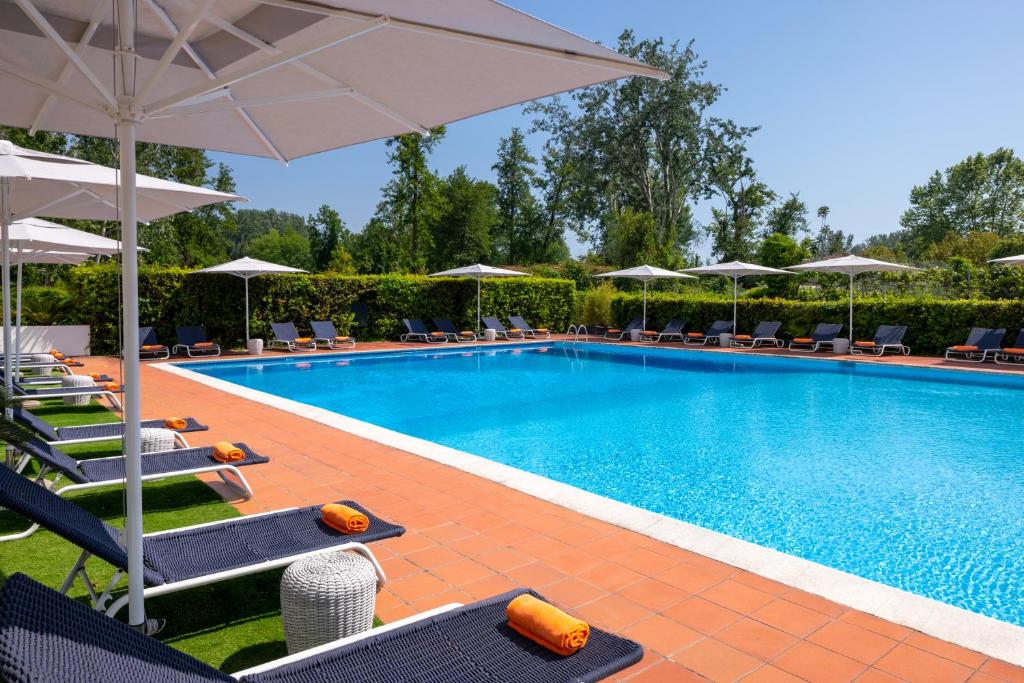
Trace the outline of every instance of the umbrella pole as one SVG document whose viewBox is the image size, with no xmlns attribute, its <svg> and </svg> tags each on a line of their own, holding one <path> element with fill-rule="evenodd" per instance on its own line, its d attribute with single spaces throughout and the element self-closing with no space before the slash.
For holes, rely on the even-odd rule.
<svg viewBox="0 0 1024 683">
<path fill-rule="evenodd" d="M 854 276 L 851 272 L 849 275 L 849 349 L 852 350 L 854 341 L 853 324 L 853 280 Z"/>
<path fill-rule="evenodd" d="M 481 324 L 481 278 L 476 278 L 477 290 L 477 323 L 476 330 L 478 334 L 482 331 Z"/>
<path fill-rule="evenodd" d="M 136 161 L 136 130 L 138 123 L 134 110 L 135 100 L 134 84 L 137 63 L 135 56 L 136 0 L 117 0 L 117 91 L 119 103 L 117 118 L 117 132 L 119 143 L 121 234 L 122 247 L 123 337 L 122 353 L 124 380 L 123 408 L 124 432 L 126 518 L 124 531 L 126 540 L 129 606 L 128 624 L 141 630 L 145 627 L 143 538 L 141 475 L 141 414 L 139 342 Z"/>
<path fill-rule="evenodd" d="M 3 346 L 4 356 L 3 360 L 5 393 L 7 397 L 13 396 L 13 386 L 12 365 L 13 351 L 11 343 L 10 296 L 10 268 L 11 264 L 10 245 L 10 228 L 11 218 L 10 195 L 10 187 L 8 178 L 2 178 L 0 182 L 0 209 L 2 213 L 0 232 L 0 248 L 2 248 L 2 284 Z M 4 417 L 9 421 L 13 421 L 13 410 L 8 402 Z M 6 452 L 10 455 L 9 446 Z"/>
<path fill-rule="evenodd" d="M 646 305 L 647 301 L 647 291 L 648 283 L 645 279 L 644 283 L 643 302 L 643 320 L 642 329 L 646 330 L 647 328 Z"/>
<path fill-rule="evenodd" d="M 734 276 L 734 307 L 733 326 L 732 331 L 734 336 L 737 332 L 737 308 L 738 286 L 738 276 Z"/>
<path fill-rule="evenodd" d="M 249 335 L 249 325 L 250 321 L 249 306 L 249 289 L 248 285 L 249 281 L 249 277 L 243 276 L 245 287 L 245 343 L 248 347 Z"/>
<path fill-rule="evenodd" d="M 20 257 L 17 266 L 16 295 L 15 339 L 14 344 L 15 351 L 14 364 L 14 376 L 19 376 L 20 372 L 21 339 L 22 327 L 22 263 Z M 19 258 L 22 252 L 19 248 Z"/>
</svg>

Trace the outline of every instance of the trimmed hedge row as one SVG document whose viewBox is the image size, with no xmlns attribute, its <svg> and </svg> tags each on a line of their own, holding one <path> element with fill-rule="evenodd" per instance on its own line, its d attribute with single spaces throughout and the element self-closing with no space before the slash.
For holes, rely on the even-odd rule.
<svg viewBox="0 0 1024 683">
<path fill-rule="evenodd" d="M 352 330 L 351 305 L 358 301 L 367 307 L 370 328 L 358 334 L 363 339 L 395 339 L 403 330 L 401 317 L 449 317 L 458 325 L 469 329 L 476 324 L 476 282 L 466 279 L 397 275 L 348 276 L 323 274 L 315 275 L 266 275 L 249 280 L 250 333 L 253 337 L 272 339 L 270 322 L 293 321 L 306 333 L 309 320 L 332 319 L 342 334 Z M 175 326 L 203 323 L 210 337 L 228 345 L 242 345 L 244 334 L 244 282 L 232 275 L 196 275 L 181 269 L 142 268 L 139 275 L 140 323 L 153 326 L 162 342 L 173 341 Z M 509 314 L 521 314 L 536 326 L 564 329 L 569 325 L 576 287 L 572 281 L 536 278 L 486 279 L 482 287 L 482 312 L 506 318 Z M 72 294 L 68 322 L 91 325 L 93 353 L 117 353 L 119 281 L 117 268 L 102 265 L 71 268 L 69 287 Z"/>
<path fill-rule="evenodd" d="M 854 329 L 856 338 L 868 340 L 880 324 L 904 324 L 909 327 L 905 340 L 916 354 L 939 354 L 949 345 L 963 343 L 970 328 L 974 326 L 1008 329 L 1005 344 L 1011 344 L 1024 324 L 1024 300 L 946 300 L 911 298 L 866 298 L 854 298 Z M 784 322 L 780 334 L 789 337 L 806 334 L 819 322 L 843 323 L 845 337 L 848 320 L 848 299 L 807 302 L 776 298 L 741 299 L 738 306 L 738 330 L 749 331 L 761 320 L 778 320 Z M 659 329 L 671 318 L 686 318 L 691 330 L 699 330 L 715 319 L 732 319 L 732 299 L 725 297 L 656 293 L 647 295 L 648 329 Z M 612 302 L 613 323 L 621 326 L 642 315 L 642 297 L 634 294 L 618 294 Z"/>
</svg>

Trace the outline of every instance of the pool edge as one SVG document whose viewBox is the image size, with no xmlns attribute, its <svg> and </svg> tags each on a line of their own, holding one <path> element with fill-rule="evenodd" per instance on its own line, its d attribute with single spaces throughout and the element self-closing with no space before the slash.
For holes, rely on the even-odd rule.
<svg viewBox="0 0 1024 683">
<path fill-rule="evenodd" d="M 470 473 L 587 516 L 729 564 L 859 610 L 1010 663 L 1024 666 L 1024 628 L 807 560 L 621 502 L 488 459 L 319 408 L 195 372 L 177 364 L 161 363 L 153 366 L 200 384 L 299 416 L 342 431 Z"/>
</svg>

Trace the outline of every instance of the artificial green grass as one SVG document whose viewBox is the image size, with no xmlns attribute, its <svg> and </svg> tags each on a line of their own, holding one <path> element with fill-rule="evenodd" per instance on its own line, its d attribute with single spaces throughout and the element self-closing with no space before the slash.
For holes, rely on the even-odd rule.
<svg viewBox="0 0 1024 683">
<path fill-rule="evenodd" d="M 283 569 L 259 574 L 146 600 L 147 616 L 166 619 L 168 624 L 157 637 L 178 649 L 227 672 L 237 671 L 287 654 L 279 608 L 279 582 Z M 236 517 L 240 514 L 209 487 L 191 476 L 143 484 L 144 530 L 150 532 Z M 22 572 L 51 587 L 58 588 L 80 552 L 74 545 L 45 530 L 40 530 L 27 539 L 0 544 L 0 582 L 14 572 Z M 32 411 L 55 426 L 115 421 L 119 418 L 100 405 L 69 407 L 50 399 Z M 123 527 L 123 497 L 121 488 L 114 486 L 70 494 L 67 498 L 117 527 Z M 79 459 L 119 454 L 119 441 L 70 447 L 65 450 Z M 3 510 L 0 514 L 0 535 L 16 532 L 28 527 L 24 518 Z M 94 558 L 87 562 L 86 568 L 97 584 L 107 582 L 113 574 L 112 567 Z M 83 600 L 87 593 L 78 581 L 69 594 Z M 118 591 L 125 590 L 126 581 L 122 580 Z"/>
</svg>

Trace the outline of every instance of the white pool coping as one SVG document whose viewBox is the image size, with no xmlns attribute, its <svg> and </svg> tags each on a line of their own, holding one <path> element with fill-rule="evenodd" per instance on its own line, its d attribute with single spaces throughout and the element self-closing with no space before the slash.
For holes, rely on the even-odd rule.
<svg viewBox="0 0 1024 683">
<path fill-rule="evenodd" d="M 1016 665 L 1024 666 L 1024 628 L 807 560 L 656 513 L 485 458 L 361 421 L 321 408 L 210 377 L 169 362 L 151 366 L 245 399 L 284 411 L 354 435 L 462 470 L 591 517 L 748 571 Z"/>
</svg>

